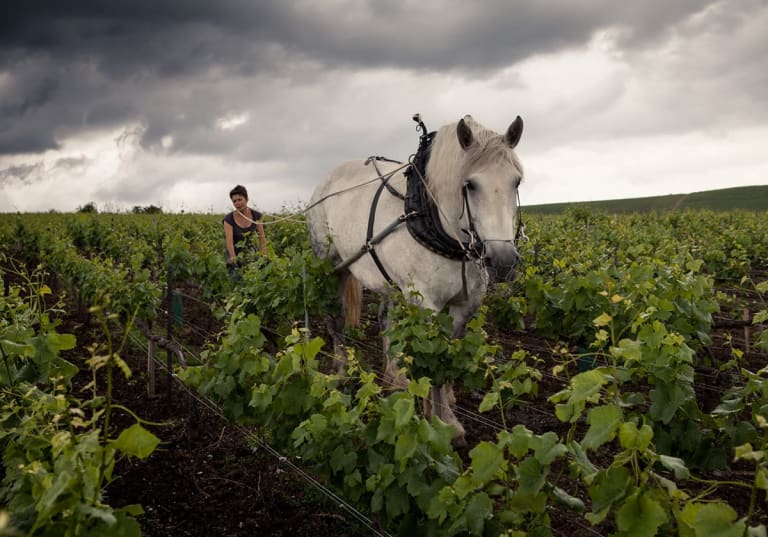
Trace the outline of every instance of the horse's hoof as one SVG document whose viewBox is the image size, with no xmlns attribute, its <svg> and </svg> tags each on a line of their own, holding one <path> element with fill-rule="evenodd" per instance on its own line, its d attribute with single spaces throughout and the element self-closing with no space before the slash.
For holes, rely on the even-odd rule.
<svg viewBox="0 0 768 537">
<path fill-rule="evenodd" d="M 452 439 L 452 447 L 455 449 L 461 449 L 467 447 L 468 444 L 464 435 L 459 435 L 461 436 L 457 436 Z"/>
</svg>

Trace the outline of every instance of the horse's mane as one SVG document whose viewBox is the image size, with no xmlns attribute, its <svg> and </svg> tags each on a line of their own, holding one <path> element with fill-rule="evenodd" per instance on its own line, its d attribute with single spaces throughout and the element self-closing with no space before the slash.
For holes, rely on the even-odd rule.
<svg viewBox="0 0 768 537">
<path fill-rule="evenodd" d="M 516 169 L 519 174 L 523 174 L 522 165 L 514 151 L 505 141 L 504 136 L 481 125 L 469 116 L 465 116 L 464 121 L 471 130 L 474 138 L 473 144 L 465 150 L 459 144 L 457 136 L 457 121 L 440 128 L 435 136 L 426 170 L 429 189 L 445 215 L 457 215 L 461 213 L 462 205 L 461 188 L 470 171 L 488 164 L 505 164 Z"/>
</svg>

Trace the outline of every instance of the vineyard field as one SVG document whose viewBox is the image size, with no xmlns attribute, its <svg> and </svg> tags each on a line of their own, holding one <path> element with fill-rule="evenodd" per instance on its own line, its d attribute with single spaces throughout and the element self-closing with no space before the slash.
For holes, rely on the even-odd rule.
<svg viewBox="0 0 768 537">
<path fill-rule="evenodd" d="M 606 213 L 636 213 L 656 211 L 676 211 L 697 210 L 730 211 L 735 209 L 757 211 L 768 211 L 768 185 L 722 189 L 709 191 L 640 198 L 609 200 L 601 200 L 589 202 L 568 203 L 533 205 L 525 206 L 524 211 L 539 214 L 561 214 L 575 207 Z"/>
<path fill-rule="evenodd" d="M 225 269 L 220 217 L 209 215 L 50 214 L 0 216 L 3 293 L 0 341 L 2 352 L 0 535 L 15 528 L 25 535 L 255 535 L 479 535 L 542 536 L 765 535 L 768 518 L 768 212 L 740 210 L 610 214 L 576 206 L 559 214 L 525 214 L 528 241 L 519 245 L 522 261 L 514 281 L 494 286 L 463 340 L 450 339 L 443 313 L 417 311 L 402 299 L 388 333 L 402 365 L 419 364 L 406 390 L 394 390 L 384 376 L 377 296 L 366 292 L 362 324 L 346 332 L 351 358 L 343 378 L 335 373 L 327 316 L 338 308 L 331 266 L 311 254 L 303 215 L 297 210 L 267 216 L 268 257 L 246 254 L 234 282 Z M 430 382 L 446 372 L 448 358 L 456 371 L 456 412 L 467 430 L 467 447 L 452 446 L 452 428 L 421 413 Z"/>
</svg>

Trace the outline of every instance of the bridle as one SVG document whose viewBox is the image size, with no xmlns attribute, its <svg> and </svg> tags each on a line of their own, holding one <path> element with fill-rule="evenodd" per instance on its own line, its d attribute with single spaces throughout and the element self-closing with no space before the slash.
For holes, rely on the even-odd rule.
<svg viewBox="0 0 768 537">
<path fill-rule="evenodd" d="M 469 184 L 466 182 L 462 188 L 462 196 L 463 200 L 462 213 L 459 218 L 461 220 L 466 210 L 468 226 L 467 228 L 461 228 L 461 231 L 469 236 L 469 250 L 474 258 L 483 259 L 485 252 L 485 243 L 480 237 L 474 222 L 474 220 L 469 202 L 468 191 L 469 193 Z"/>
<path fill-rule="evenodd" d="M 462 219 L 465 210 L 467 214 L 468 228 L 461 228 L 461 231 L 470 236 L 470 244 L 477 242 L 485 243 L 488 242 L 513 242 L 516 244 L 521 240 L 526 243 L 528 239 L 524 232 L 525 224 L 522 219 L 522 214 L 519 191 L 516 188 L 516 230 L 514 239 L 490 239 L 482 240 L 477 231 L 472 215 L 468 197 L 469 186 L 466 183 L 462 188 L 463 206 L 462 213 L 459 218 Z"/>
</svg>

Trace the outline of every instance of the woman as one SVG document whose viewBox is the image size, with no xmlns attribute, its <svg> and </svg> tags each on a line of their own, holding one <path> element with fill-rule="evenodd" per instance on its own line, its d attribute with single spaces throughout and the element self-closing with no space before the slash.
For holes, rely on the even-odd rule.
<svg viewBox="0 0 768 537">
<path fill-rule="evenodd" d="M 248 197 L 246 187 L 237 184 L 230 192 L 230 198 L 235 209 L 224 217 L 223 222 L 227 255 L 227 269 L 231 274 L 236 266 L 237 256 L 248 247 L 249 236 L 255 231 L 258 235 L 260 251 L 263 257 L 267 255 L 266 239 L 261 219 L 263 214 L 247 207 Z"/>
</svg>

